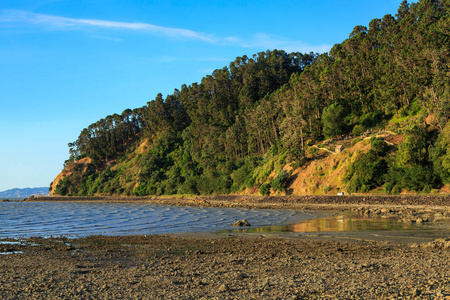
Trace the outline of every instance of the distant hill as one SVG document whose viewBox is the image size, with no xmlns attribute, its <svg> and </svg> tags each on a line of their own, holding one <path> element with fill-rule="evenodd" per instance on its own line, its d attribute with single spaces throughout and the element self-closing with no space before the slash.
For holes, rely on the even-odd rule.
<svg viewBox="0 0 450 300">
<path fill-rule="evenodd" d="M 0 198 L 6 198 L 17 197 L 24 198 L 28 197 L 32 195 L 47 195 L 49 194 L 48 187 L 38 187 L 36 188 L 25 188 L 21 189 L 17 188 L 4 191 L 0 192 Z"/>
</svg>

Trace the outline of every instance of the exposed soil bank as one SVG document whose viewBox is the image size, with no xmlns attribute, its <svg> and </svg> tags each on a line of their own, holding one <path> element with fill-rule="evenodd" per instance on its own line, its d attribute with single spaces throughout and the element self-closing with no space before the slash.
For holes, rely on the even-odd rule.
<svg viewBox="0 0 450 300">
<path fill-rule="evenodd" d="M 3 251 L 21 251 L 22 253 L 2 255 L 0 261 L 0 299 L 7 299 L 320 299 L 450 299 L 450 242 L 444 240 L 423 246 L 391 245 L 387 243 L 324 241 L 312 240 L 307 237 L 291 239 L 252 237 L 230 237 L 212 238 L 156 236 L 102 237 L 91 237 L 73 240 L 65 239 L 30 239 L 25 241 L 38 245 L 27 245 L 3 244 Z"/>
</svg>

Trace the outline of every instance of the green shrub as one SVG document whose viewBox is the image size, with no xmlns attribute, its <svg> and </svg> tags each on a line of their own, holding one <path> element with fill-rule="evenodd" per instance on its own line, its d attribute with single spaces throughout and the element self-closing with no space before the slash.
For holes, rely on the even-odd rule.
<svg viewBox="0 0 450 300">
<path fill-rule="evenodd" d="M 278 191 L 283 192 L 286 190 L 285 187 L 286 182 L 289 178 L 290 174 L 285 170 L 280 170 L 276 177 L 272 180 L 271 185 L 274 191 Z"/>
<path fill-rule="evenodd" d="M 347 173 L 345 178 L 349 183 L 349 192 L 367 192 L 379 186 L 383 185 L 384 181 L 384 176 L 388 169 L 388 165 L 385 159 L 379 157 L 374 150 L 370 150 L 369 152 L 361 155 L 350 167 Z"/>
<path fill-rule="evenodd" d="M 434 146 L 434 147 L 430 148 L 430 160 L 432 161 L 433 167 L 435 171 L 439 176 L 444 183 L 450 183 L 450 122 L 448 122 L 441 133 L 440 133 Z"/>
<path fill-rule="evenodd" d="M 198 189 L 197 188 L 196 179 L 193 177 L 187 177 L 182 185 L 179 187 L 178 192 L 180 194 L 185 194 L 198 195 L 199 193 Z"/>
<path fill-rule="evenodd" d="M 345 115 L 345 111 L 343 107 L 337 104 L 332 104 L 324 109 L 322 115 L 323 129 L 323 133 L 326 138 L 331 138 L 343 134 L 345 130 L 345 125 L 344 121 Z"/>
<path fill-rule="evenodd" d="M 313 157 L 316 155 L 319 150 L 318 151 L 317 147 L 310 147 L 308 150 L 309 154 Z"/>
<path fill-rule="evenodd" d="M 392 190 L 391 193 L 392 194 L 400 194 L 402 190 L 398 185 L 395 185 Z"/>
<path fill-rule="evenodd" d="M 385 178 L 386 183 L 385 187 L 389 188 L 393 186 L 392 190 L 396 187 L 400 190 L 405 189 L 409 191 L 422 192 L 428 193 L 432 189 L 440 186 L 440 181 L 439 177 L 435 174 L 432 168 L 428 167 L 416 166 L 403 168 L 401 167 L 392 167 L 386 175 Z M 394 193 L 394 191 L 390 192 Z"/>
<path fill-rule="evenodd" d="M 387 153 L 389 149 L 389 145 L 387 144 L 383 138 L 376 137 L 372 137 L 371 140 L 371 149 L 374 150 L 377 155 L 381 157 L 384 157 Z"/>
<path fill-rule="evenodd" d="M 271 186 L 271 184 L 270 183 L 266 183 L 262 185 L 261 186 L 259 191 L 261 195 L 266 195 L 266 196 L 270 194 Z"/>
<path fill-rule="evenodd" d="M 429 146 L 427 137 L 428 133 L 427 129 L 423 125 L 419 124 L 412 127 L 405 132 L 404 137 L 405 141 L 399 145 L 399 148 L 397 152 L 396 160 L 398 166 L 402 167 L 419 166 L 417 165 L 425 166 L 429 164 L 428 155 L 428 148 Z"/>
<path fill-rule="evenodd" d="M 231 174 L 232 184 L 230 187 L 230 192 L 237 192 L 242 190 L 243 188 L 248 187 L 248 188 L 252 187 L 255 181 L 252 175 L 256 167 L 258 167 L 261 161 L 261 157 L 249 156 L 239 163 L 237 168 Z"/>
<path fill-rule="evenodd" d="M 352 134 L 355 136 L 360 136 L 363 132 L 364 134 L 365 128 L 363 125 L 358 125 L 360 124 L 353 126 Z"/>
<path fill-rule="evenodd" d="M 379 110 L 376 110 L 370 113 L 366 114 L 365 114 L 360 117 L 360 124 L 366 128 L 370 128 L 375 126 L 383 121 L 383 119 L 387 116 L 385 116 L 384 112 L 383 112 Z"/>
</svg>

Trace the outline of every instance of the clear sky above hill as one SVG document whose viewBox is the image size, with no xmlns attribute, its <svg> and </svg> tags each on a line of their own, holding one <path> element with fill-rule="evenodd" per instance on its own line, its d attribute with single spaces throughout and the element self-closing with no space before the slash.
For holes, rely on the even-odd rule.
<svg viewBox="0 0 450 300">
<path fill-rule="evenodd" d="M 238 1 L 170 0 L 136 1 L 117 0 L 0 0 L 0 102 L 1 106 L 0 129 L 0 191 L 13 188 L 47 186 L 62 169 L 63 163 L 69 156 L 67 144 L 77 139 L 81 130 L 107 115 L 143 106 L 160 92 L 165 96 L 184 84 L 190 85 L 216 69 L 225 67 L 238 56 L 251 55 L 266 50 L 280 49 L 290 52 L 328 52 L 333 45 L 346 39 L 356 25 L 368 26 L 370 20 L 389 14 L 395 15 L 402 0 L 361 1 L 357 0 L 325 1 L 283 0 Z"/>
</svg>

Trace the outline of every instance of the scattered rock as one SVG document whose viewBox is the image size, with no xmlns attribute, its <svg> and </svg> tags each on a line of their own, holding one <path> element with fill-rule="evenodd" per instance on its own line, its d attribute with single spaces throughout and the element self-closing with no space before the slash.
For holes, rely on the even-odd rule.
<svg viewBox="0 0 450 300">
<path fill-rule="evenodd" d="M 222 284 L 219 288 L 219 292 L 225 292 L 229 290 L 229 288 L 226 284 Z"/>
<path fill-rule="evenodd" d="M 430 242 L 418 245 L 417 247 L 421 248 L 438 249 L 450 249 L 450 238 L 441 238 Z M 415 246 L 414 244 L 411 246 Z"/>
<path fill-rule="evenodd" d="M 248 227 L 252 225 L 248 222 L 248 221 L 244 219 L 245 220 L 241 220 L 234 222 L 236 223 L 231 224 L 231 226 L 240 227 Z"/>
</svg>

